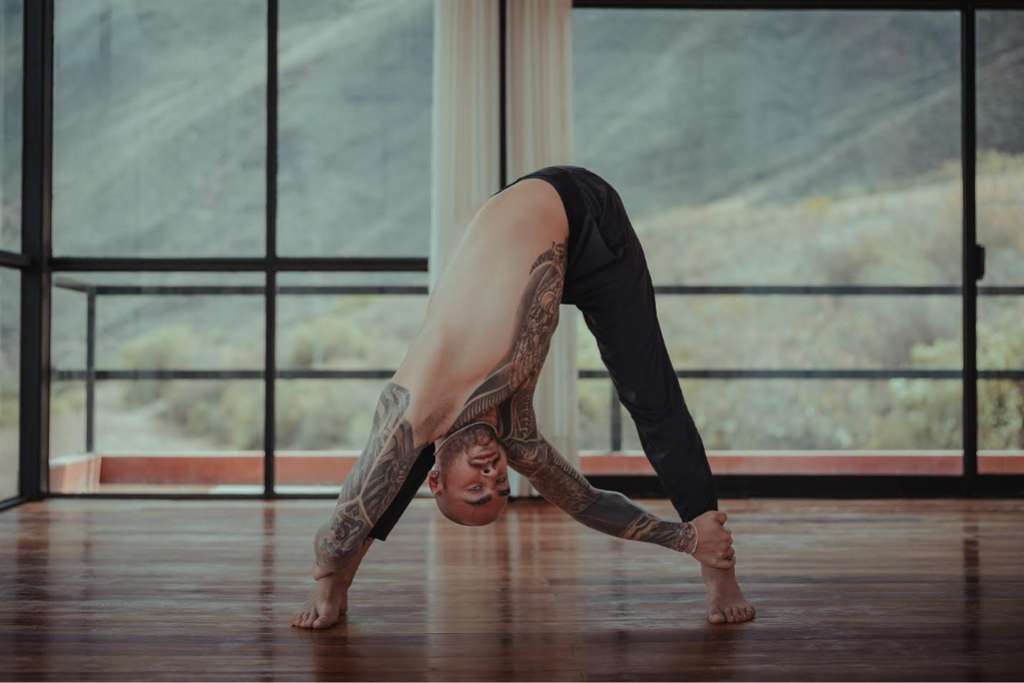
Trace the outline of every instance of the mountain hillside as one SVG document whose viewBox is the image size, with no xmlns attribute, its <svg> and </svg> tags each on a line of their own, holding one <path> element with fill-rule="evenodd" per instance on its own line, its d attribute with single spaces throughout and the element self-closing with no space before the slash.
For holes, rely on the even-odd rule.
<svg viewBox="0 0 1024 683">
<path fill-rule="evenodd" d="M 814 195 L 832 196 L 888 188 L 959 159 L 959 18 L 955 12 L 640 11 L 583 9 L 574 11 L 575 162 L 594 168 L 617 186 L 636 215 L 731 197 L 765 202 Z M 262 0 L 158 3 L 106 0 L 58 0 L 56 17 L 54 243 L 58 254 L 179 256 L 263 254 L 265 138 L 265 8 Z M 425 0 L 280 3 L 278 229 L 281 254 L 426 255 L 428 249 L 433 32 L 432 3 Z M 978 13 L 978 146 L 1010 153 L 1024 152 L 1024 86 L 1024 13 Z M 7 177 L 17 169 L 16 147 L 7 145 L 3 167 Z M 5 101 L 15 100 L 20 80 L 6 79 Z"/>
</svg>

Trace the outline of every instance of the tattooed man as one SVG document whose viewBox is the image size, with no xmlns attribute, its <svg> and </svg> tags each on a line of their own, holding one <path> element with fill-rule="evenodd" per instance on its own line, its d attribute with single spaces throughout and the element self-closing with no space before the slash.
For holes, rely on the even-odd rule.
<svg viewBox="0 0 1024 683">
<path fill-rule="evenodd" d="M 313 593 L 290 623 L 307 629 L 331 627 L 347 607 L 347 592 L 360 562 L 374 539 L 384 540 L 425 479 L 443 515 L 459 524 L 480 525 L 494 521 L 504 509 L 509 493 L 508 466 L 525 476 L 544 497 L 583 524 L 612 536 L 657 544 L 691 556 L 700 563 L 707 592 L 707 618 L 712 624 L 753 619 L 754 607 L 745 600 L 735 575 L 735 554 L 700 437 L 685 404 L 657 320 L 653 290 L 643 251 L 616 190 L 596 174 L 580 166 L 548 166 L 519 178 L 489 198 L 476 213 L 429 296 L 425 316 L 400 365 L 379 396 L 367 444 L 343 484 L 333 514 L 314 534 Z M 674 522 L 651 515 L 622 494 L 593 487 L 538 431 L 532 403 L 534 390 L 558 319 L 560 302 L 579 307 L 620 397 L 635 423 L 645 452 L 683 522 Z"/>
</svg>

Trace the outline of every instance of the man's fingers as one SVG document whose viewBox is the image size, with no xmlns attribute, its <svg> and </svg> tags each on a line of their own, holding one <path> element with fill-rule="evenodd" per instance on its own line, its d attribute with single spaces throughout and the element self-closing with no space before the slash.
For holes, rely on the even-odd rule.
<svg viewBox="0 0 1024 683">
<path fill-rule="evenodd" d="M 727 514 L 723 512 L 719 512 L 716 514 L 716 518 L 719 523 L 724 523 L 727 519 Z"/>
</svg>

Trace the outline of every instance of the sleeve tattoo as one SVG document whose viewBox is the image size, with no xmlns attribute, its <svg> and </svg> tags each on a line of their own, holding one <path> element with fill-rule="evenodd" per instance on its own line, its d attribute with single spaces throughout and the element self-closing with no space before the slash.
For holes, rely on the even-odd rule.
<svg viewBox="0 0 1024 683">
<path fill-rule="evenodd" d="M 407 388 L 390 381 L 379 396 L 369 439 L 357 462 L 343 484 L 332 518 L 317 530 L 314 544 L 317 564 L 324 569 L 338 569 L 346 558 L 357 552 L 370 531 L 397 495 L 419 453 L 426 444 L 413 444 L 413 427 L 405 416 L 412 399 Z M 555 243 L 535 259 L 517 309 L 517 322 L 508 353 L 470 395 L 448 431 L 454 431 L 468 424 L 481 414 L 506 400 L 532 375 L 539 371 L 548 350 L 550 337 L 556 326 L 564 279 L 566 243 Z M 430 428 L 416 431 L 429 434 Z"/>
<path fill-rule="evenodd" d="M 514 335 L 508 353 L 470 395 L 452 426 L 452 431 L 463 427 L 482 413 L 504 402 L 535 373 L 540 371 L 548 350 L 551 336 L 557 325 L 565 274 L 566 243 L 555 243 L 536 258 L 530 269 L 530 275 L 519 303 Z"/>
<path fill-rule="evenodd" d="M 326 569 L 336 569 L 340 560 L 356 551 L 397 494 L 424 444 L 413 444 L 413 427 L 404 416 L 410 403 L 410 391 L 395 382 L 388 382 L 380 394 L 374 415 L 369 439 L 354 467 L 345 479 L 331 519 L 319 529 L 315 539 L 316 564 Z"/>
<path fill-rule="evenodd" d="M 525 476 L 543 497 L 584 525 L 607 534 L 625 539 L 654 543 L 676 551 L 692 554 L 696 548 L 697 536 L 693 522 L 675 523 L 652 515 L 621 493 L 596 488 L 537 431 L 532 405 L 533 390 L 536 382 L 535 376 L 521 391 L 499 408 L 499 434 L 506 446 L 510 466 Z"/>
</svg>

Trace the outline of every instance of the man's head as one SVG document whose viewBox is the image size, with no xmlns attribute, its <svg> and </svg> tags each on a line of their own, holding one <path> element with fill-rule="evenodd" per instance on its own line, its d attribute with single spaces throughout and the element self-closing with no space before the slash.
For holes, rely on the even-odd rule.
<svg viewBox="0 0 1024 683">
<path fill-rule="evenodd" d="M 446 517 L 459 524 L 474 526 L 487 524 L 495 520 L 504 509 L 510 493 L 507 468 L 507 452 L 503 444 L 497 437 L 493 422 L 484 416 L 435 443 L 436 464 L 429 473 L 428 483 L 440 510 Z"/>
</svg>

